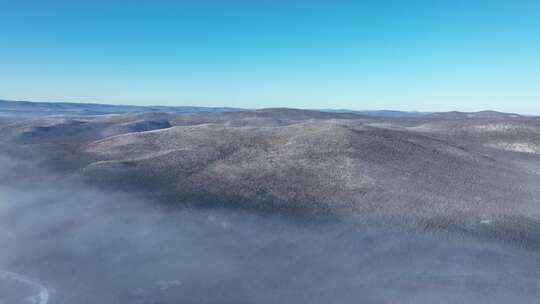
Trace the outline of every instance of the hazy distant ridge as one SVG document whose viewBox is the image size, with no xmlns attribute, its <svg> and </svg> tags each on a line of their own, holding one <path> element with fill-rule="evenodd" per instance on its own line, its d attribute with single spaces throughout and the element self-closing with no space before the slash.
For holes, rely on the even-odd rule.
<svg viewBox="0 0 540 304">
<path fill-rule="evenodd" d="M 87 103 L 65 102 L 40 102 L 20 101 L 0 100 L 0 114 L 9 115 L 28 115 L 32 116 L 53 115 L 61 115 L 65 114 L 74 115 L 87 115 L 116 114 L 132 112 L 142 113 L 155 112 L 184 113 L 209 112 L 222 112 L 251 111 L 251 109 L 245 109 L 229 107 L 209 107 L 187 106 L 140 106 Z M 520 117 L 520 114 L 499 112 L 490 110 L 475 112 L 461 112 L 457 111 L 443 112 L 426 112 L 406 111 L 384 110 L 358 110 L 336 109 L 314 109 L 311 111 L 334 113 L 346 113 L 360 115 L 368 117 L 407 118 L 431 118 L 454 119 L 489 118 L 511 118 Z"/>
</svg>

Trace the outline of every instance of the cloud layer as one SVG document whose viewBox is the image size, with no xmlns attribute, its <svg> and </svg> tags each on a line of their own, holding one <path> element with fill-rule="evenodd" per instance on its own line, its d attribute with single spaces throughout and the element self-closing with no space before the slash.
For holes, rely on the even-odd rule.
<svg viewBox="0 0 540 304">
<path fill-rule="evenodd" d="M 9 277 L 0 277 L 0 286 L 19 286 L 8 293 L 0 293 L 0 303 L 9 299 L 38 303 L 39 298 L 27 298 L 39 292 L 38 285 L 47 288 L 50 295 L 49 303 L 327 303 L 530 303 L 540 297 L 538 254 L 504 245 L 437 235 L 402 233 L 395 229 L 345 222 L 319 222 L 219 209 L 171 209 L 121 193 L 110 193 L 91 188 L 76 178 L 54 175 L 35 164 L 15 162 L 11 159 L 0 158 L 0 270 L 28 278 L 38 286 L 16 285 Z"/>
</svg>

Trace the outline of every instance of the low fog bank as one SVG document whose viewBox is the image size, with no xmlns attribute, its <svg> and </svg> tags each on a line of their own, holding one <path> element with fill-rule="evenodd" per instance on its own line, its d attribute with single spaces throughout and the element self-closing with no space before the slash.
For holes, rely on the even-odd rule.
<svg viewBox="0 0 540 304">
<path fill-rule="evenodd" d="M 35 164 L 15 162 L 6 158 L 0 159 L 0 303 L 60 303 L 282 303 L 536 303 L 540 297 L 540 254 L 499 243 L 459 239 L 441 235 L 415 234 L 350 222 L 308 222 L 287 218 L 229 210 L 207 209 L 166 209 L 123 193 L 107 193 L 90 188 L 75 177 L 63 177 L 47 173 Z"/>
</svg>

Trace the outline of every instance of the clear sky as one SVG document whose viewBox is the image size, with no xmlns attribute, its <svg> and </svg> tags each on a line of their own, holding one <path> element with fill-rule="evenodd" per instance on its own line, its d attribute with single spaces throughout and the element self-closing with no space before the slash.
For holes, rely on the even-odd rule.
<svg viewBox="0 0 540 304">
<path fill-rule="evenodd" d="M 500 0 L 306 1 L 257 0 L 245 1 L 226 0 L 160 1 L 46 1 L 26 1 L 0 0 L 0 99 L 75 101 L 144 105 L 148 104 L 245 107 L 252 108 L 281 106 L 311 108 L 385 109 L 430 111 L 490 109 L 540 115 L 540 1 Z"/>
</svg>

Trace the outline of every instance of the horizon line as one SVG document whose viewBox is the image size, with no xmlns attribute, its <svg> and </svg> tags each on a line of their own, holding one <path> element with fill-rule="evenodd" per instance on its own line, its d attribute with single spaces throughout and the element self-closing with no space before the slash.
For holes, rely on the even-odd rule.
<svg viewBox="0 0 540 304">
<path fill-rule="evenodd" d="M 345 112 L 380 112 L 385 111 L 424 114 L 449 113 L 455 112 L 462 113 L 470 113 L 493 112 L 508 114 L 514 114 L 526 117 L 534 116 L 535 117 L 540 116 L 540 114 L 524 114 L 517 112 L 509 112 L 492 109 L 481 109 L 473 111 L 453 110 L 440 111 L 406 110 L 398 110 L 390 108 L 369 109 L 338 108 L 318 108 L 296 107 L 281 106 L 267 107 L 249 108 L 229 106 L 208 106 L 186 105 L 172 105 L 150 104 L 142 105 L 119 103 L 107 103 L 99 101 L 70 101 L 60 100 L 62 101 L 40 100 L 14 99 L 8 99 L 0 98 L 0 101 L 10 102 L 33 103 L 37 104 L 40 103 L 57 104 L 88 105 L 117 106 L 150 108 L 154 107 L 169 108 L 197 108 L 220 109 L 248 110 L 281 109 L 293 109 L 317 111 L 332 111 L 337 112 L 341 111 Z"/>
</svg>

